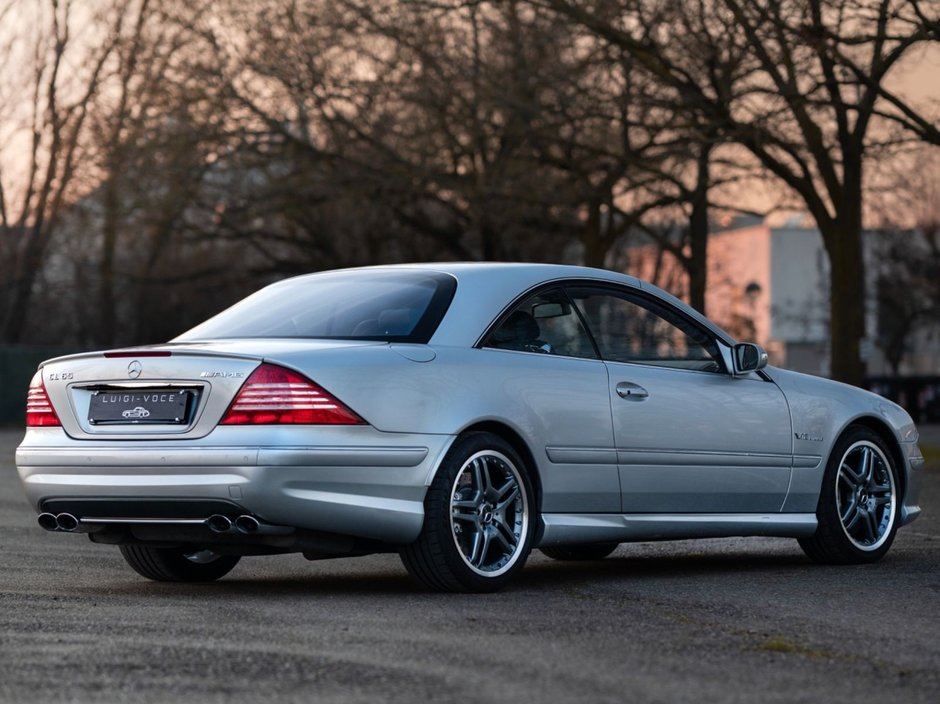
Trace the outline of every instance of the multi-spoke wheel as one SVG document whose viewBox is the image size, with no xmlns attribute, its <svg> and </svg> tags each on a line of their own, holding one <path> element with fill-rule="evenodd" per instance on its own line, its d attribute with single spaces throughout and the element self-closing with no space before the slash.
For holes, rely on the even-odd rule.
<svg viewBox="0 0 940 704">
<path fill-rule="evenodd" d="M 530 551 L 535 519 L 531 486 L 523 463 L 511 446 L 497 436 L 487 433 L 473 433 L 458 439 L 444 460 L 429 490 L 425 503 L 425 525 L 419 540 L 401 550 L 402 560 L 412 575 L 431 588 L 446 591 L 493 591 L 504 586 L 515 572 L 522 568 Z"/>
<path fill-rule="evenodd" d="M 801 546 L 808 556 L 819 562 L 836 563 L 874 562 L 882 557 L 890 547 L 896 533 L 899 496 L 896 471 L 890 452 L 878 435 L 865 427 L 854 427 L 849 429 L 835 445 L 824 476 L 817 512 L 819 524 L 816 534 L 809 538 L 800 540 Z"/>
<path fill-rule="evenodd" d="M 136 545 L 125 545 L 120 547 L 121 554 L 129 565 L 142 576 L 155 581 L 180 582 L 202 582 L 215 581 L 230 572 L 241 559 L 236 555 L 221 555 L 209 550 L 190 550 L 170 548 L 160 548 Z"/>
</svg>

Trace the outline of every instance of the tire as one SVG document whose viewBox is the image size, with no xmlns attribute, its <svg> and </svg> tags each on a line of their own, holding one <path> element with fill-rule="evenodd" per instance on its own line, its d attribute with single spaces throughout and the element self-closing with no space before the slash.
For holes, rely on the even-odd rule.
<svg viewBox="0 0 940 704">
<path fill-rule="evenodd" d="M 229 573 L 241 559 L 238 555 L 221 555 L 207 550 L 197 551 L 172 548 L 158 548 L 135 545 L 122 545 L 119 550 L 126 561 L 137 573 L 151 580 L 163 582 L 208 582 L 217 580 Z"/>
<path fill-rule="evenodd" d="M 824 474 L 817 511 L 818 528 L 812 537 L 799 539 L 800 547 L 813 561 L 826 564 L 853 564 L 872 563 L 881 559 L 889 549 L 897 532 L 900 497 L 897 469 L 891 452 L 883 439 L 870 429 L 860 426 L 850 426 L 833 448 Z"/>
<path fill-rule="evenodd" d="M 577 545 L 569 545 L 540 548 L 540 551 L 546 556 L 552 559 L 562 561 L 595 561 L 604 559 L 617 549 L 620 543 L 597 543 L 599 544 Z"/>
<path fill-rule="evenodd" d="M 401 559 L 410 574 L 423 585 L 433 590 L 451 592 L 492 592 L 501 589 L 522 569 L 529 554 L 538 521 L 531 481 L 523 461 L 508 443 L 495 434 L 480 432 L 461 436 L 446 455 L 429 489 L 424 503 L 425 517 L 422 531 L 416 541 L 400 550 Z"/>
</svg>

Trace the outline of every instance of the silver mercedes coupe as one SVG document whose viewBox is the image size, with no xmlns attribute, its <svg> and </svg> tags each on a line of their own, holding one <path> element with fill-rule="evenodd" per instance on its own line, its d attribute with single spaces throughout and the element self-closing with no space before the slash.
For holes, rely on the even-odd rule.
<svg viewBox="0 0 940 704">
<path fill-rule="evenodd" d="M 166 344 L 61 357 L 42 364 L 28 389 L 27 433 L 15 456 L 19 473 L 42 529 L 87 534 L 94 543 L 117 546 L 131 567 L 146 578 L 163 581 L 209 581 L 226 575 L 243 556 L 296 552 L 315 559 L 397 551 L 410 574 L 429 589 L 489 592 L 501 588 L 522 568 L 533 547 L 559 560 L 601 560 L 622 542 L 736 536 L 795 537 L 811 560 L 824 563 L 873 563 L 887 552 L 899 527 L 917 518 L 922 459 L 913 422 L 899 405 L 859 389 L 769 366 L 760 346 L 737 342 L 687 305 L 646 282 L 612 272 L 571 266 L 470 263 L 373 267 L 307 275 L 274 283 Z"/>
</svg>

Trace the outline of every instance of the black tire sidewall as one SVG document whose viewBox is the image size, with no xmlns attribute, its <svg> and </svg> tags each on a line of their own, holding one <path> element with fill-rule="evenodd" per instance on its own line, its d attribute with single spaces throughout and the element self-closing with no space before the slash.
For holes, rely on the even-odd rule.
<svg viewBox="0 0 940 704">
<path fill-rule="evenodd" d="M 900 517 L 901 489 L 895 460 L 888 446 L 879 435 L 866 427 L 855 426 L 849 428 L 838 440 L 831 453 L 824 476 L 817 513 L 820 536 L 830 543 L 835 561 L 849 563 L 859 563 L 874 562 L 882 558 L 889 550 L 894 540 L 899 524 Z M 836 497 L 839 467 L 846 452 L 852 445 L 860 441 L 869 442 L 877 446 L 885 458 L 894 483 L 895 493 L 893 509 L 895 514 L 887 539 L 876 550 L 862 550 L 851 541 L 844 531 L 838 510 Z"/>
<path fill-rule="evenodd" d="M 426 531 L 432 531 L 437 535 L 441 557 L 454 578 L 468 591 L 487 592 L 501 589 L 523 568 L 530 552 L 538 522 L 538 512 L 531 480 L 527 466 L 511 445 L 498 436 L 490 433 L 481 432 L 469 434 L 458 439 L 446 456 L 433 482 L 426 501 Z M 528 509 L 528 523 L 521 550 L 514 564 L 505 572 L 497 576 L 486 577 L 472 570 L 465 562 L 453 537 L 450 513 L 451 492 L 455 481 L 467 460 L 475 454 L 488 450 L 499 452 L 512 462 L 519 473 Z"/>
<path fill-rule="evenodd" d="M 195 549 L 186 550 L 181 548 L 161 548 L 142 545 L 127 545 L 120 548 L 121 553 L 128 564 L 141 575 L 151 580 L 170 582 L 209 582 L 217 580 L 230 572 L 241 559 L 236 555 L 218 555 L 211 562 L 199 563 L 189 559 L 185 556 L 199 551 Z"/>
</svg>

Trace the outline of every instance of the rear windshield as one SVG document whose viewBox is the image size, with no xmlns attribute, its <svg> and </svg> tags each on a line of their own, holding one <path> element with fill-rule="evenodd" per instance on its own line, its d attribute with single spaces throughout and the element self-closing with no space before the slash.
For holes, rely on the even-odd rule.
<svg viewBox="0 0 940 704">
<path fill-rule="evenodd" d="M 268 286 L 178 337 L 176 341 L 188 341 L 227 338 L 308 338 L 369 340 L 421 343 L 428 342 L 441 320 L 454 294 L 456 282 L 452 276 L 436 272 L 410 271 L 363 271 L 333 272 L 291 279 Z"/>
</svg>

